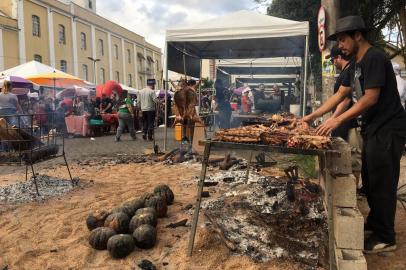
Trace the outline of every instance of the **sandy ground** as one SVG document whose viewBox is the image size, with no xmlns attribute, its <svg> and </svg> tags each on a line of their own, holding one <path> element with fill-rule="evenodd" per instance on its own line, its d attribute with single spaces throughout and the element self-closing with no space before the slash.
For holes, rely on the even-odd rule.
<svg viewBox="0 0 406 270">
<path fill-rule="evenodd" d="M 144 152 L 141 139 L 137 144 L 137 149 L 129 148 L 126 142 L 119 144 L 112 143 L 112 137 L 104 137 L 97 140 L 95 144 L 89 146 L 89 139 L 76 139 L 68 140 L 68 154 L 71 158 L 71 167 L 74 175 L 80 178 L 84 186 L 60 198 L 56 198 L 43 202 L 25 204 L 5 209 L 3 204 L 0 214 L 0 266 L 8 265 L 10 269 L 54 269 L 132 269 L 142 259 L 149 259 L 160 269 L 253 269 L 300 269 L 284 262 L 273 262 L 265 264 L 254 263 L 247 257 L 234 255 L 204 226 L 204 218 L 201 218 L 195 243 L 195 252 L 192 258 L 187 258 L 186 253 L 190 227 L 179 227 L 174 229 L 164 228 L 168 224 L 185 218 L 192 219 L 182 208 L 189 203 L 194 203 L 196 194 L 196 186 L 193 179 L 200 174 L 200 165 L 194 165 L 132 164 L 97 166 L 87 166 L 79 165 L 72 160 L 82 160 L 93 156 L 109 154 L 109 146 L 112 154 L 120 152 Z M 152 190 L 159 183 L 166 183 L 175 191 L 175 205 L 169 206 L 168 217 L 158 220 L 158 244 L 151 250 L 136 250 L 123 260 L 112 259 L 106 251 L 97 251 L 90 248 L 87 239 L 89 233 L 84 222 L 88 213 L 97 209 L 109 209 Z M 399 205 L 397 215 L 396 226 L 398 234 L 398 251 L 385 257 L 379 255 L 367 256 L 369 270 L 406 270 L 406 212 Z M 6 185 L 24 178 L 24 169 L 0 167 L 0 185 Z M 41 173 L 67 178 L 66 168 L 62 167 L 59 160 L 38 166 Z M 406 183 L 406 160 L 402 159 L 401 183 Z M 368 210 L 365 201 L 360 201 L 360 206 L 364 213 Z M 82 149 L 86 146 L 94 152 L 90 154 Z"/>
<path fill-rule="evenodd" d="M 194 201 L 196 189 L 192 179 L 199 173 L 200 166 L 191 166 L 179 165 L 167 166 L 160 164 L 149 165 L 147 164 L 106 166 L 101 170 L 95 167 L 79 167 L 72 165 L 75 175 L 81 178 L 86 184 L 84 188 L 75 191 L 59 199 L 52 199 L 42 203 L 31 203 L 11 208 L 0 215 L 0 265 L 8 265 L 10 269 L 134 269 L 135 263 L 143 259 L 148 259 L 156 264 L 159 269 L 296 269 L 282 262 L 265 264 L 255 264 L 249 258 L 240 256 L 231 256 L 227 248 L 212 234 L 204 226 L 204 219 L 200 218 L 200 224 L 195 244 L 195 253 L 192 259 L 186 258 L 186 250 L 190 227 L 179 227 L 175 229 L 164 228 L 167 224 L 186 218 L 190 219 L 187 213 L 180 208 Z M 168 217 L 159 220 L 158 229 L 158 244 L 151 250 L 137 250 L 126 258 L 121 260 L 112 259 L 106 251 L 97 251 L 90 248 L 87 239 L 89 233 L 85 224 L 85 220 L 88 213 L 97 209 L 109 209 L 153 189 L 155 185 L 162 182 L 170 185 L 173 189 L 176 197 L 174 205 L 169 207 Z M 62 177 L 66 175 L 64 167 L 50 170 L 40 170 L 44 173 Z"/>
</svg>

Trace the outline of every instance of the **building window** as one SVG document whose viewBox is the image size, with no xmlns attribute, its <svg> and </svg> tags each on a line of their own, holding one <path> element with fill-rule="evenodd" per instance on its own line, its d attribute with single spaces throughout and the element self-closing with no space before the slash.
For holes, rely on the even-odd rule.
<svg viewBox="0 0 406 270">
<path fill-rule="evenodd" d="M 118 58 L 118 46 L 116 43 L 114 46 L 114 56 L 117 60 Z"/>
<path fill-rule="evenodd" d="M 127 53 L 128 63 L 131 63 L 131 53 L 130 49 L 127 49 Z"/>
<path fill-rule="evenodd" d="M 34 55 L 34 60 L 38 62 L 42 63 L 42 56 L 37 54 Z"/>
<path fill-rule="evenodd" d="M 32 15 L 32 32 L 33 36 L 41 37 L 40 36 L 40 18 L 37 16 L 36 15 Z"/>
<path fill-rule="evenodd" d="M 66 60 L 61 60 L 60 63 L 60 67 L 61 71 L 66 72 L 67 72 L 67 64 Z"/>
<path fill-rule="evenodd" d="M 143 62 L 145 59 L 144 55 L 143 54 L 138 52 L 137 54 L 138 62 L 138 70 L 141 72 L 143 72 Z"/>
<path fill-rule="evenodd" d="M 100 68 L 100 81 L 103 83 L 105 83 L 105 69 L 104 68 Z"/>
<path fill-rule="evenodd" d="M 62 44 L 66 44 L 65 31 L 65 27 L 63 25 L 59 24 L 59 43 Z"/>
<path fill-rule="evenodd" d="M 85 33 L 81 32 L 80 37 L 81 45 L 80 45 L 82 50 L 87 50 L 86 35 Z"/>
<path fill-rule="evenodd" d="M 128 75 L 127 81 L 128 79 L 127 85 L 131 87 L 132 87 L 132 76 L 133 75 L 129 74 Z"/>
<path fill-rule="evenodd" d="M 159 63 L 157 59 L 156 61 L 156 69 L 158 73 L 159 71 Z"/>
<path fill-rule="evenodd" d="M 82 66 L 83 76 L 86 81 L 88 81 L 88 66 L 84 64 Z"/>
<path fill-rule="evenodd" d="M 92 0 L 89 0 L 88 3 L 88 5 L 89 9 L 93 9 Z"/>
<path fill-rule="evenodd" d="M 104 56 L 104 49 L 103 40 L 101 39 L 98 40 L 99 50 L 99 54 L 102 56 Z"/>
<path fill-rule="evenodd" d="M 117 70 L 115 73 L 115 80 L 118 82 L 120 82 L 120 78 L 119 73 Z"/>
</svg>

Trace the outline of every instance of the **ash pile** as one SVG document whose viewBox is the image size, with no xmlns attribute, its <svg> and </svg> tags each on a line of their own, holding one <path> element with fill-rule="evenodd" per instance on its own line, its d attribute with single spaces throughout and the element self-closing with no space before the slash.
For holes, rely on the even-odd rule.
<svg viewBox="0 0 406 270">
<path fill-rule="evenodd" d="M 229 249 L 236 253 L 250 256 L 254 261 L 263 262 L 278 258 L 295 262 L 308 269 L 319 269 L 325 267 L 328 261 L 328 235 L 327 216 L 324 210 L 321 189 L 318 185 L 307 180 L 287 178 L 264 177 L 252 172 L 246 185 L 242 180 L 242 171 L 238 170 L 238 166 L 233 166 L 228 172 L 220 172 L 211 177 L 209 181 L 223 179 L 219 188 L 224 189 L 220 197 L 204 201 L 202 207 L 205 215 L 212 227 Z M 229 182 L 233 177 L 236 181 Z"/>
<path fill-rule="evenodd" d="M 55 197 L 59 197 L 77 188 L 82 186 L 78 178 L 74 178 L 74 180 L 77 185 L 73 186 L 71 181 L 66 179 L 62 179 L 45 175 L 36 175 L 37 183 L 40 196 L 37 196 L 32 177 L 29 181 L 22 181 L 17 183 L 2 187 L 0 187 L 0 203 L 15 204 L 25 203 L 30 202 L 41 200 L 45 200 L 49 198 Z"/>
</svg>

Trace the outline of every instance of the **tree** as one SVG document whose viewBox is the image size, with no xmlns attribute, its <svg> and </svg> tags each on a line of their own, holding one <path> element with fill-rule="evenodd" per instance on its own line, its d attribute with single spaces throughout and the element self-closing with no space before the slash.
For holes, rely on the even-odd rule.
<svg viewBox="0 0 406 270">
<path fill-rule="evenodd" d="M 256 2 L 264 5 L 268 3 L 267 13 L 272 16 L 298 21 L 309 21 L 309 41 L 310 63 L 310 69 L 313 74 L 315 79 L 316 89 L 321 89 L 321 55 L 318 48 L 317 29 L 317 16 L 320 5 L 320 0 L 273 0 L 269 5 L 269 1 L 261 0 L 255 0 Z"/>
<path fill-rule="evenodd" d="M 405 6 L 406 0 L 340 0 L 340 17 L 358 14 L 363 18 L 368 29 L 368 40 L 375 45 L 383 47 L 385 42 L 382 31 L 392 25 L 392 27 L 396 26 L 399 31 L 400 48 L 399 53 L 402 53 L 406 59 L 405 49 L 406 23 L 406 10 Z M 309 37 L 310 67 L 315 79 L 316 89 L 321 89 L 321 56 L 318 48 L 317 29 L 317 15 L 321 0 L 253 0 L 257 3 L 268 6 L 267 11 L 268 15 L 299 21 L 309 21 L 310 31 Z"/>
</svg>

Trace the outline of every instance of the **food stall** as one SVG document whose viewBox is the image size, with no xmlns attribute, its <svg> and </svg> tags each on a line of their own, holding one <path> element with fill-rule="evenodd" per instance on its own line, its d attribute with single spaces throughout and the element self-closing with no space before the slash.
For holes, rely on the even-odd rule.
<svg viewBox="0 0 406 270">
<path fill-rule="evenodd" d="M 293 21 L 260 14 L 250 11 L 239 11 L 224 16 L 208 20 L 195 25 L 166 30 L 166 46 L 165 51 L 166 57 L 165 61 L 166 65 L 166 77 L 167 79 L 169 70 L 194 77 L 200 77 L 202 59 L 246 59 L 263 58 L 286 57 L 299 57 L 303 58 L 303 64 L 302 72 L 304 80 L 302 96 L 305 98 L 306 88 L 309 23 Z M 166 148 L 167 130 L 165 129 L 164 149 Z M 302 104 L 306 103 L 305 99 Z"/>
</svg>

